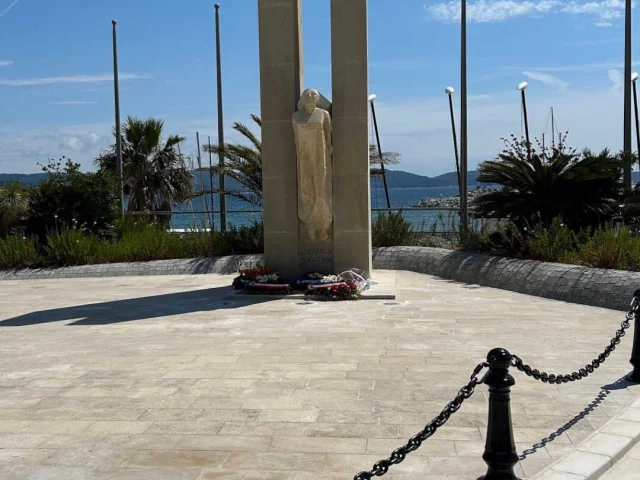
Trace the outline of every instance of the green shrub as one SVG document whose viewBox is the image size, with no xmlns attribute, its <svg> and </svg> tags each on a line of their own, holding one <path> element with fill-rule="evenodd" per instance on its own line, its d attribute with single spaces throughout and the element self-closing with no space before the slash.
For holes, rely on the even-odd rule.
<svg viewBox="0 0 640 480">
<path fill-rule="evenodd" d="M 5 238 L 0 238 L 0 269 L 16 269 L 29 268 L 35 266 L 39 263 L 40 259 L 38 251 L 38 240 L 34 237 L 24 237 L 16 235 L 12 235 Z"/>
<path fill-rule="evenodd" d="M 101 247 L 100 241 L 97 237 L 87 234 L 81 230 L 77 229 L 68 229 L 61 231 L 54 231 L 48 234 L 46 238 L 46 245 L 44 248 L 47 263 L 53 266 L 64 266 L 79 265 L 95 263 Z"/>
<path fill-rule="evenodd" d="M 43 245 L 49 232 L 65 229 L 80 228 L 98 235 L 105 233 L 119 216 L 119 198 L 116 177 L 106 172 L 82 173 L 79 169 L 80 165 L 64 157 L 56 163 L 52 161 L 43 169 L 49 176 L 31 191 L 31 208 L 28 216 L 26 230 L 28 234 L 38 236 Z"/>
<path fill-rule="evenodd" d="M 390 212 L 387 214 L 379 213 L 372 223 L 372 243 L 374 247 L 385 247 L 403 245 L 412 245 L 413 227 L 411 223 L 405 219 L 402 212 Z"/>
<path fill-rule="evenodd" d="M 594 232 L 592 236 L 579 246 L 578 257 L 583 265 L 599 268 L 631 270 L 640 270 L 640 238 L 633 237 L 627 227 L 623 227 L 618 230 L 610 227 L 608 228 L 600 228 Z"/>
</svg>

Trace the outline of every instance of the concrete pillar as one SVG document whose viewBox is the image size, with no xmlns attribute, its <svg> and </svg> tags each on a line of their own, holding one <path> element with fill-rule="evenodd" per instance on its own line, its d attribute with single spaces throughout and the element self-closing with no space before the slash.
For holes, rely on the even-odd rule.
<svg viewBox="0 0 640 480">
<path fill-rule="evenodd" d="M 301 0 L 258 0 L 259 18 L 261 105 L 263 156 L 263 190 L 264 204 L 263 208 L 265 245 L 265 265 L 278 269 L 284 276 L 293 277 L 298 274 L 297 160 L 291 120 L 301 93 L 302 78 L 301 23 Z"/>
<path fill-rule="evenodd" d="M 367 0 L 331 0 L 332 70 L 333 91 L 332 95 L 333 141 L 333 162 L 334 256 L 335 268 L 338 272 L 351 267 L 359 268 L 371 273 L 370 168 L 369 163 L 368 114 L 368 45 Z"/>
</svg>

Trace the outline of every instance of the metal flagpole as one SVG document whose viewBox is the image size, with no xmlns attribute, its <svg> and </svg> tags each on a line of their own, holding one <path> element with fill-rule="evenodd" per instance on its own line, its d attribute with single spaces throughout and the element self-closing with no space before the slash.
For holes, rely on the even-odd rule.
<svg viewBox="0 0 640 480">
<path fill-rule="evenodd" d="M 204 179 L 202 170 L 201 157 L 200 147 L 199 132 L 196 132 L 197 147 L 198 151 L 197 156 L 198 166 L 200 174 L 200 182 L 201 186 L 200 190 L 201 194 L 200 197 L 204 199 L 205 211 L 209 210 L 206 193 L 205 195 L 204 190 Z M 207 218 L 206 214 L 203 214 L 203 228 L 206 232 L 207 224 Z"/>
<path fill-rule="evenodd" d="M 453 101 L 452 96 L 454 92 L 453 87 L 448 87 L 444 90 L 448 96 L 452 129 L 454 148 L 455 160 L 457 177 L 458 181 L 459 190 L 459 194 L 461 194 L 462 187 L 461 186 L 461 178 L 459 161 L 459 157 L 458 144 L 456 130 L 454 111 Z"/>
<path fill-rule="evenodd" d="M 213 193 L 214 185 L 214 176 L 212 168 L 212 160 L 211 143 L 211 139 L 209 135 L 208 138 L 209 161 L 210 183 L 210 197 L 211 211 L 212 209 L 211 216 L 211 226 L 212 230 L 215 229 L 215 198 Z"/>
<path fill-rule="evenodd" d="M 624 81 L 624 133 L 623 152 L 630 155 L 632 151 L 632 117 L 631 113 L 632 63 L 632 0 L 626 0 L 625 7 L 625 58 Z M 629 164 L 624 167 L 624 186 L 627 191 L 631 190 L 632 176 L 632 166 Z"/>
<path fill-rule="evenodd" d="M 375 108 L 374 103 L 376 96 L 374 95 L 369 95 L 369 101 L 371 108 L 372 114 L 378 149 L 378 155 L 380 160 L 382 177 L 383 177 L 383 182 L 386 199 L 387 208 L 391 208 L 385 168 L 384 163 L 379 133 Z"/>
<path fill-rule="evenodd" d="M 221 61 L 221 47 L 220 32 L 219 11 L 220 5 L 215 3 L 216 44 L 217 72 L 217 92 L 218 116 L 219 166 L 224 167 L 224 135 L 223 112 L 222 84 Z M 226 231 L 227 221 L 226 192 L 226 187 L 225 176 L 222 169 L 219 173 L 220 203 L 220 213 L 221 231 Z"/>
<path fill-rule="evenodd" d="M 118 54 L 117 51 L 117 34 L 116 29 L 117 21 L 112 19 L 113 48 L 114 78 L 115 117 L 116 147 L 116 157 L 118 182 L 120 195 L 120 200 L 121 218 L 124 218 L 125 207 L 124 202 L 123 168 L 121 137 L 120 101 L 119 96 Z"/>
<path fill-rule="evenodd" d="M 462 0 L 461 5 L 461 105 L 460 148 L 461 177 L 460 208 L 460 225 L 461 233 L 465 233 L 468 226 L 468 147 L 467 143 L 468 139 L 468 121 L 467 117 L 468 105 L 467 80 L 467 4 L 466 0 Z"/>
</svg>

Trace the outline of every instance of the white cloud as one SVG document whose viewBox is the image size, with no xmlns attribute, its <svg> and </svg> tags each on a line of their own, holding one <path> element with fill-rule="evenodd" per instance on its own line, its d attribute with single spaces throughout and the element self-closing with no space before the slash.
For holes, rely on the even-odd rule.
<svg viewBox="0 0 640 480">
<path fill-rule="evenodd" d="M 613 23 L 609 22 L 596 22 L 595 21 L 594 26 L 601 28 L 606 28 L 613 27 Z"/>
<path fill-rule="evenodd" d="M 1 12 L 0 13 L 0 18 L 7 14 L 20 0 L 14 0 L 6 9 Z"/>
<path fill-rule="evenodd" d="M 522 74 L 529 78 L 543 83 L 544 84 L 559 90 L 564 90 L 568 87 L 568 83 L 552 75 L 547 74 L 528 71 L 523 71 Z"/>
<path fill-rule="evenodd" d="M 68 149 L 77 152 L 81 152 L 95 149 L 95 147 L 102 143 L 103 137 L 95 132 L 90 132 L 92 133 L 66 136 L 61 139 L 59 146 L 62 149 Z"/>
<path fill-rule="evenodd" d="M 467 17 L 469 22 L 485 23 L 506 21 L 511 18 L 535 16 L 550 13 L 563 13 L 571 15 L 585 15 L 597 18 L 600 26 L 622 17 L 624 12 L 624 0 L 572 1 L 568 2 L 556 0 L 473 0 L 467 3 Z M 461 13 L 460 0 L 449 0 L 428 5 L 424 7 L 430 17 L 436 20 L 446 22 L 456 22 L 460 20 Z"/>
<path fill-rule="evenodd" d="M 513 17 L 526 16 L 548 12 L 558 5 L 556 0 L 523 1 L 507 0 L 475 0 L 467 4 L 467 17 L 468 21 L 481 23 L 490 22 L 499 22 Z M 460 1 L 448 1 L 425 6 L 426 11 L 435 19 L 446 22 L 460 21 L 461 12 Z"/>
<path fill-rule="evenodd" d="M 623 89 L 624 83 L 624 76 L 619 70 L 615 69 L 609 69 L 608 72 L 608 76 L 612 83 L 611 90 L 609 90 L 613 93 L 619 92 Z"/>
<path fill-rule="evenodd" d="M 13 64 L 13 61 L 5 60 L 0 60 L 0 67 L 4 67 L 9 66 Z"/>
<path fill-rule="evenodd" d="M 55 102 L 50 102 L 50 104 L 55 105 L 83 105 L 96 104 L 99 102 L 93 101 L 53 101 Z"/>
<path fill-rule="evenodd" d="M 113 82 L 113 74 L 102 74 L 100 75 L 79 75 L 52 77 L 48 77 L 21 79 L 0 79 L 0 86 L 28 86 L 41 85 L 64 84 L 79 84 L 88 83 Z M 148 75 L 142 74 L 132 74 L 124 73 L 119 75 L 119 80 L 130 80 L 145 79 L 152 78 Z"/>
</svg>

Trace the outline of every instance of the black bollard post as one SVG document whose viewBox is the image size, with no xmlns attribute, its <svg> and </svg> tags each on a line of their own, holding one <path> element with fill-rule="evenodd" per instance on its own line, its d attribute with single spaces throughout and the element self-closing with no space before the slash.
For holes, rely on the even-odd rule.
<svg viewBox="0 0 640 480">
<path fill-rule="evenodd" d="M 513 433 L 510 406 L 510 387 L 515 384 L 515 380 L 509 373 L 512 356 L 506 349 L 498 348 L 489 352 L 487 359 L 489 366 L 489 370 L 483 382 L 488 385 L 490 394 L 489 399 L 489 411 L 486 444 L 483 459 L 488 465 L 487 474 L 481 479 L 488 480 L 518 480 L 513 469 L 518 461 Z"/>
<path fill-rule="evenodd" d="M 631 309 L 634 313 L 634 334 L 631 358 L 630 362 L 634 368 L 632 372 L 627 375 L 626 379 L 631 382 L 640 383 L 640 312 L 638 309 L 638 305 L 640 301 L 640 290 L 637 290 L 634 294 L 634 298 L 632 302 Z"/>
</svg>

